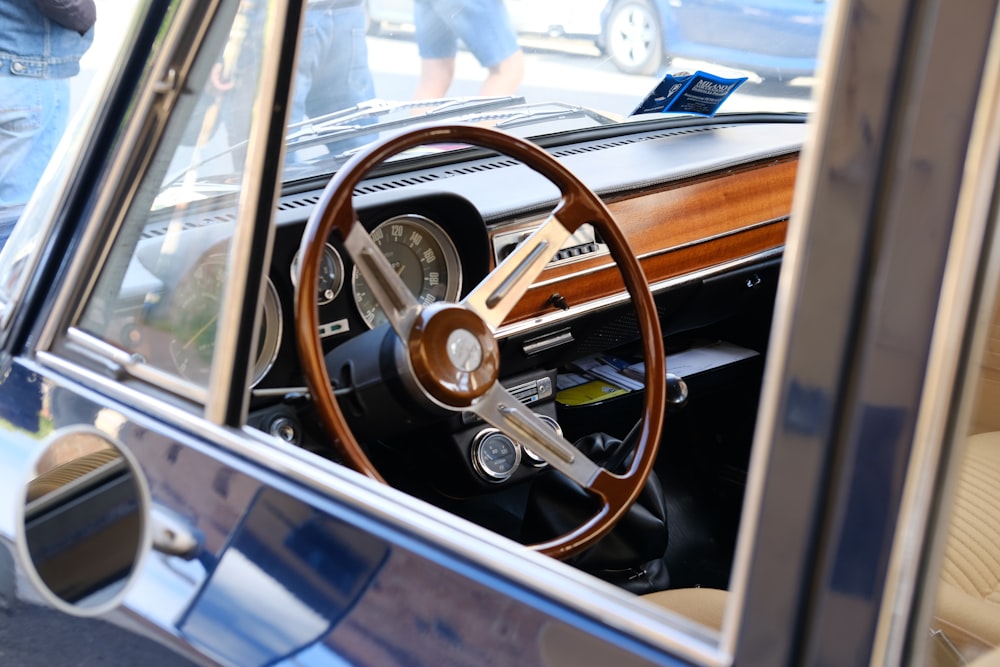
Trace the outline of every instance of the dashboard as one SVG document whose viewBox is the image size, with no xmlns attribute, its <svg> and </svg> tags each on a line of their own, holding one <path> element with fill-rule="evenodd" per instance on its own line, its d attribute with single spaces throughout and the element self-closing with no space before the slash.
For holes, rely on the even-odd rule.
<svg viewBox="0 0 1000 667">
<path fill-rule="evenodd" d="M 669 351 L 719 341 L 738 344 L 763 356 L 805 124 L 803 119 L 774 118 L 771 123 L 754 116 L 739 120 L 707 121 L 665 128 L 657 124 L 622 135 L 610 132 L 548 150 L 603 199 L 642 265 L 656 303 Z M 551 214 L 561 195 L 552 183 L 514 159 L 477 149 L 430 162 L 425 159 L 395 163 L 361 181 L 352 197 L 358 220 L 422 304 L 461 299 Z M 581 360 L 607 354 L 628 362 L 639 333 L 617 266 L 595 228 L 585 224 L 561 246 L 497 331 L 502 383 L 572 441 L 599 427 L 621 438 L 635 421 L 635 396 L 589 402 L 585 411 L 557 400 L 567 378 L 581 371 Z M 130 282 L 135 296 L 117 321 L 94 324 L 132 353 L 168 355 L 154 362 L 196 385 L 207 385 L 231 225 L 218 224 L 236 219 L 236 201 L 228 211 L 210 200 L 164 215 L 162 223 L 148 225 L 136 255 L 142 268 Z M 253 363 L 249 424 L 292 442 L 333 457 L 312 411 L 296 347 L 294 303 L 299 249 L 305 225 L 320 202 L 323 183 L 306 182 L 284 193 L 275 209 L 275 241 L 265 280 L 262 312 Z M 474 479 L 466 488 L 445 490 L 449 494 L 487 491 L 534 474 L 544 465 L 520 444 L 504 440 L 473 419 L 459 418 L 437 424 L 431 438 L 450 442 L 443 460 L 418 462 L 440 477 Z M 316 289 L 320 337 L 329 368 L 330 352 L 383 325 L 385 317 L 335 234 L 325 244 Z M 374 408 L 357 406 L 351 429 L 390 449 L 426 426 L 409 420 L 410 410 L 388 395 Z M 195 244 L 208 250 L 166 276 L 156 270 L 175 230 L 205 239 Z M 158 305 L 150 294 L 162 294 L 180 307 L 161 310 L 181 314 L 179 321 L 157 322 Z"/>
<path fill-rule="evenodd" d="M 758 349 L 763 346 L 789 214 L 804 124 L 780 122 L 713 124 L 596 140 L 551 151 L 603 198 L 640 259 L 661 312 L 662 326 L 669 339 L 691 340 L 691 333 L 719 336 L 705 330 L 761 302 L 765 306 L 755 317 L 756 332 L 740 331 L 734 337 Z M 414 294 L 425 304 L 464 296 L 551 213 L 560 196 L 554 185 L 508 157 L 487 154 L 462 161 L 367 178 L 353 196 L 358 218 Z M 593 228 L 585 224 L 556 254 L 499 330 L 504 384 L 571 438 L 587 432 L 587 420 L 571 417 L 555 400 L 562 370 L 581 357 L 627 347 L 638 338 L 628 300 L 615 263 Z M 288 397 L 306 393 L 298 366 L 294 338 L 294 278 L 301 232 L 321 197 L 319 191 L 309 190 L 284 196 L 277 209 L 278 230 L 269 277 L 280 318 L 265 315 L 257 368 L 268 368 L 253 389 L 254 422 L 263 429 L 308 443 L 310 415 L 288 407 Z M 337 238 L 328 239 L 317 289 L 321 339 L 327 352 L 385 320 Z M 442 470 L 458 465 L 484 489 L 534 473 L 537 463 L 529 453 L 473 422 L 455 419 L 434 436 L 453 441 L 452 465 L 433 465 Z M 382 412 L 351 424 L 361 434 L 378 429 L 388 441 L 399 435 L 386 431 Z M 399 432 L 412 433 L 418 427 L 399 412 Z M 625 432 L 632 412 L 610 416 Z"/>
</svg>

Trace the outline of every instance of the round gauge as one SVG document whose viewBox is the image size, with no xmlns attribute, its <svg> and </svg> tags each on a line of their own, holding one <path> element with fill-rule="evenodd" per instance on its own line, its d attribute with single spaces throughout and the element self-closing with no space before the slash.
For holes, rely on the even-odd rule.
<svg viewBox="0 0 1000 667">
<path fill-rule="evenodd" d="M 225 256 L 219 255 L 210 258 L 198 265 L 188 277 L 180 303 L 175 310 L 179 317 L 173 327 L 173 336 L 169 345 L 170 355 L 176 369 L 183 378 L 202 384 L 208 382 L 213 357 L 222 289 L 225 273 Z M 251 386 L 258 384 L 274 363 L 279 349 L 282 333 L 282 322 L 280 305 L 276 288 L 268 277 L 265 284 L 263 310 L 251 378 Z"/>
<path fill-rule="evenodd" d="M 282 316 L 278 294 L 275 286 L 270 278 L 266 278 L 263 307 L 261 329 L 258 333 L 257 347 L 255 354 L 251 386 L 256 386 L 272 367 L 277 357 L 283 332 Z"/>
<path fill-rule="evenodd" d="M 471 448 L 471 457 L 474 468 L 481 476 L 489 481 L 498 482 L 504 481 L 510 478 L 518 467 L 521 457 L 521 447 L 510 438 L 495 428 L 487 428 L 479 432 L 474 439 Z"/>
<path fill-rule="evenodd" d="M 460 264 L 457 251 L 451 240 L 441 227 L 425 217 L 414 215 L 403 215 L 386 220 L 371 232 L 371 238 L 384 254 L 396 272 L 419 301 L 426 305 L 442 300 L 453 301 L 457 299 L 461 288 Z M 352 278 L 354 298 L 358 310 L 366 324 L 372 329 L 386 321 L 386 316 L 356 266 Z"/>
<path fill-rule="evenodd" d="M 317 283 L 317 305 L 324 305 L 330 302 L 338 295 L 344 284 L 344 264 L 340 255 L 331 245 L 326 244 L 322 252 Z M 300 260 L 299 253 L 296 253 L 291 265 L 291 276 L 293 285 L 297 287 Z"/>
<path fill-rule="evenodd" d="M 527 463 L 536 467 L 541 467 L 548 464 L 544 459 L 533 452 L 527 447 L 522 445 Z M 558 422 L 548 415 L 539 414 L 538 417 L 549 425 L 560 437 L 563 436 L 563 432 Z"/>
</svg>

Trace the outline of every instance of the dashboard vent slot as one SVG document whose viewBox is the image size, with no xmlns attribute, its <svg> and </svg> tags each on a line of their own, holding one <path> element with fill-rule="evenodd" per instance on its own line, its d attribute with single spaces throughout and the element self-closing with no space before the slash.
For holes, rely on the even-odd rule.
<svg viewBox="0 0 1000 667">
<path fill-rule="evenodd" d="M 447 176 L 464 175 L 504 168 L 508 167 L 517 166 L 520 162 L 510 159 L 503 159 L 486 163 L 478 164 L 465 167 L 456 168 L 447 170 L 446 172 Z"/>
<path fill-rule="evenodd" d="M 403 178 L 390 178 L 380 181 L 368 182 L 354 189 L 354 196 L 379 193 L 415 185 L 428 183 L 455 176 L 468 175 L 517 166 L 521 162 L 504 156 L 500 156 L 492 160 L 464 166 L 451 167 L 438 172 L 430 172 Z M 552 156 L 559 157 L 594 152 L 649 141 L 688 134 L 714 131 L 732 125 L 670 129 L 634 137 L 610 139 L 587 145 L 569 147 L 553 151 Z M 318 199 L 310 202 L 311 198 L 300 200 L 313 205 Z"/>
<path fill-rule="evenodd" d="M 639 143 L 683 135 L 714 131 L 728 126 L 710 126 L 708 127 L 700 127 L 666 130 L 660 132 L 613 140 L 592 144 L 562 149 L 552 152 L 553 156 L 559 157 L 582 154 Z"/>
<path fill-rule="evenodd" d="M 278 210 L 292 210 L 304 207 L 312 206 L 318 203 L 320 199 L 320 195 L 291 199 L 283 201 L 277 206 Z"/>
<path fill-rule="evenodd" d="M 432 173 L 367 184 L 359 187 L 354 190 L 354 196 L 378 193 L 414 185 L 436 181 L 443 177 L 442 175 Z"/>
</svg>

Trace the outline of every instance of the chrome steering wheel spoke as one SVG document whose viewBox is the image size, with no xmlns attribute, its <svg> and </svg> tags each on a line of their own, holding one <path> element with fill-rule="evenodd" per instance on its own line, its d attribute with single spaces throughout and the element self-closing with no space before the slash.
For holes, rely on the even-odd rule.
<svg viewBox="0 0 1000 667">
<path fill-rule="evenodd" d="M 601 469 L 559 434 L 547 423 L 500 384 L 496 383 L 477 403 L 472 406 L 471 411 L 488 423 L 524 446 L 575 482 L 586 488 L 590 488 Z"/>
<path fill-rule="evenodd" d="M 541 227 L 518 245 L 480 284 L 475 287 L 463 301 L 465 305 L 478 314 L 492 331 L 496 331 L 533 282 L 572 233 L 560 220 L 557 214 L 561 205 L 546 220 Z"/>
<path fill-rule="evenodd" d="M 344 240 L 344 245 L 378 303 L 382 308 L 392 328 L 402 340 L 406 340 L 414 322 L 423 307 L 393 268 L 389 261 L 371 238 L 368 232 L 359 222 L 355 222 Z"/>
</svg>

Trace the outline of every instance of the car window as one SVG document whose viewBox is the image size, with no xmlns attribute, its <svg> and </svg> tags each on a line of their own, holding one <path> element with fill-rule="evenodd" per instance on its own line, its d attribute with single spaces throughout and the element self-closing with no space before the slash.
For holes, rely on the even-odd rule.
<svg viewBox="0 0 1000 667">
<path fill-rule="evenodd" d="M 217 329 L 229 267 L 229 246 L 242 206 L 238 195 L 247 155 L 247 140 L 260 71 L 265 3 L 244 2 L 227 29 L 228 37 L 219 48 L 204 55 L 211 68 L 205 85 L 194 96 L 193 111 L 184 118 L 177 143 L 163 143 L 161 153 L 139 189 L 144 193 L 137 198 L 79 323 L 79 328 L 128 353 L 142 371 L 167 373 L 203 401 L 214 357 Z M 267 356 L 276 352 L 277 339 L 264 334 L 257 380 L 267 367 Z M 272 292 L 268 292 L 268 318 L 278 316 Z"/>
</svg>

